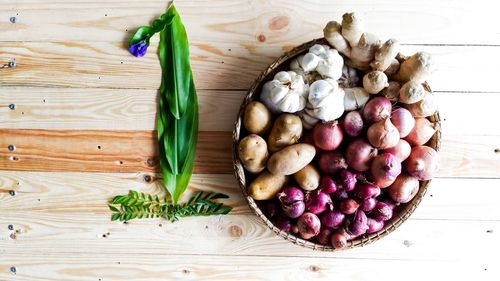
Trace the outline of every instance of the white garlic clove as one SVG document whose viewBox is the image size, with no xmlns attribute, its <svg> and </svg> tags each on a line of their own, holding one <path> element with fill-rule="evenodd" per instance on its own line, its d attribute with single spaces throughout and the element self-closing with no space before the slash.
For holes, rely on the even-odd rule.
<svg viewBox="0 0 500 281">
<path fill-rule="evenodd" d="M 302 68 L 305 72 L 314 71 L 316 68 L 320 59 L 318 56 L 312 53 L 306 53 L 300 62 L 300 64 Z"/>
<path fill-rule="evenodd" d="M 319 56 L 321 54 L 325 52 L 325 51 L 329 49 L 329 47 L 325 45 L 316 44 L 309 48 L 309 52 Z"/>
</svg>

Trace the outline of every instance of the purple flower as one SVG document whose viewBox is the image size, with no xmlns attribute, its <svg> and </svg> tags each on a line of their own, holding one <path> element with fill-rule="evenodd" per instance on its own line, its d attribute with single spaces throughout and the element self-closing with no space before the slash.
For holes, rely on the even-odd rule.
<svg viewBox="0 0 500 281">
<path fill-rule="evenodd" d="M 137 57 L 142 57 L 146 54 L 148 46 L 145 40 L 141 40 L 141 41 L 135 43 L 129 46 L 129 52 L 133 55 Z"/>
</svg>

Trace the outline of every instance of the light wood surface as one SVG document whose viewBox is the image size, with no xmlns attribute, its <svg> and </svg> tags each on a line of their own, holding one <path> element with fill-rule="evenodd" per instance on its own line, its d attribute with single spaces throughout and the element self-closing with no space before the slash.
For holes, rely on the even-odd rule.
<svg viewBox="0 0 500 281">
<path fill-rule="evenodd" d="M 500 70 L 500 22 L 495 1 L 485 0 L 404 1 L 248 0 L 200 0 L 175 2 L 189 33 L 192 63 L 200 100 L 200 134 L 195 169 L 186 197 L 198 190 L 222 192 L 231 196 L 226 202 L 235 208 L 229 216 L 189 218 L 173 224 L 160 219 L 124 223 L 111 222 L 106 201 L 131 189 L 164 195 L 155 167 L 156 151 L 154 144 L 157 89 L 161 71 L 156 57 L 157 37 L 144 58 L 134 58 L 126 50 L 125 43 L 136 27 L 147 23 L 165 9 L 167 1 L 2 0 L 0 6 L 0 65 L 15 60 L 17 67 L 0 69 L 0 281 L 219 280 L 372 280 L 382 277 L 386 280 L 499 280 L 500 208 L 497 202 L 500 195 L 500 113 L 496 108 L 500 100 L 500 87 L 497 81 Z M 443 122 L 442 169 L 412 217 L 391 235 L 366 247 L 335 253 L 316 252 L 296 246 L 276 236 L 251 213 L 232 174 L 230 134 L 236 114 L 249 86 L 260 72 L 279 55 L 302 42 L 321 36 L 321 29 L 328 20 L 337 20 L 347 11 L 362 12 L 370 31 L 385 39 L 392 37 L 400 40 L 405 54 L 423 51 L 433 53 L 439 69 L 429 82 L 437 97 Z M 7 151 L 10 144 L 16 145 L 16 151 Z M 16 104 L 15 110 L 8 109 L 9 104 Z M 16 16 L 16 24 L 8 21 Z"/>
</svg>

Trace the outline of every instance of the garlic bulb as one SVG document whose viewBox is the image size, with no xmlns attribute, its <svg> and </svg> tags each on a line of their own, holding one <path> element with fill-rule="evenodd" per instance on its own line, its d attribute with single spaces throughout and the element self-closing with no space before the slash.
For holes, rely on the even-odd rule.
<svg viewBox="0 0 500 281">
<path fill-rule="evenodd" d="M 310 85 L 308 101 L 306 112 L 311 116 L 324 121 L 331 121 L 340 117 L 344 111 L 344 96 L 345 94 L 343 89 L 339 88 L 338 83 L 332 79 L 326 79 L 322 80 L 318 80 Z"/>
<path fill-rule="evenodd" d="M 344 100 L 344 107 L 346 111 L 350 111 L 361 108 L 368 100 L 370 96 L 370 95 L 364 88 L 360 87 L 355 87 L 353 88 L 344 88 L 345 95 Z"/>
<path fill-rule="evenodd" d="M 291 61 L 290 66 L 291 69 L 297 71 L 301 70 L 305 73 L 316 71 L 324 78 L 331 78 L 337 81 L 342 75 L 342 68 L 344 64 L 344 60 L 337 50 L 333 49 L 326 45 L 321 45 L 317 44 L 312 46 L 309 50 L 309 52 L 296 58 Z"/>
<path fill-rule="evenodd" d="M 260 98 L 263 103 L 274 113 L 286 112 L 293 113 L 304 109 L 307 102 L 308 90 L 308 86 L 304 81 L 302 76 L 293 71 L 281 71 L 275 75 L 273 80 L 266 82 L 263 87 Z"/>
<path fill-rule="evenodd" d="M 350 67 L 346 65 L 344 65 L 342 71 L 342 75 L 340 79 L 339 78 L 339 83 L 343 88 L 347 88 L 356 87 L 357 83 L 358 83 L 359 79 L 355 68 Z"/>
<path fill-rule="evenodd" d="M 299 118 L 300 116 L 302 122 L 303 128 L 307 129 L 311 129 L 315 124 L 319 122 L 319 119 L 311 115 L 312 113 L 313 115 L 312 109 L 310 109 L 306 107 L 305 109 L 299 112 L 298 113 Z"/>
</svg>

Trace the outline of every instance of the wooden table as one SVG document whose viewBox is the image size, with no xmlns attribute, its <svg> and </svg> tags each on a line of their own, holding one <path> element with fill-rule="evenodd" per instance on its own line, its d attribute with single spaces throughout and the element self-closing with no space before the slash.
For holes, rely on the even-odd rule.
<svg viewBox="0 0 500 281">
<path fill-rule="evenodd" d="M 356 280 L 374 280 L 374 276 L 388 280 L 451 280 L 456 279 L 499 280 L 500 218 L 499 196 L 500 192 L 500 115 L 497 106 L 500 102 L 500 21 L 494 1 L 431 1 L 284 1 L 216 0 L 178 1 L 177 5 L 190 35 L 193 68 L 200 99 L 200 134 L 196 167 L 189 192 L 199 189 L 223 192 L 232 196 L 228 202 L 235 210 L 228 216 L 184 219 L 174 224 L 158 219 L 135 221 L 125 224 L 111 221 L 106 201 L 131 189 L 162 194 L 155 168 L 154 123 L 160 69 L 156 55 L 157 37 L 146 58 L 138 59 L 127 53 L 126 42 L 137 26 L 147 23 L 166 8 L 165 0 L 104 0 L 98 1 L 0 0 L 0 64 L 15 61 L 17 67 L 0 69 L 0 232 L 0 280 L 97 280 Z M 253 79 L 276 57 L 298 44 L 319 36 L 327 20 L 339 19 L 346 10 L 364 13 L 370 31 L 385 39 L 390 37 L 399 38 L 407 55 L 421 49 L 435 55 L 439 70 L 429 82 L 439 100 L 443 126 L 442 170 L 414 215 L 397 231 L 380 241 L 362 248 L 336 253 L 316 252 L 296 246 L 276 236 L 253 215 L 245 203 L 233 177 L 230 155 L 230 132 L 240 103 Z M 8 151 L 8 145 L 15 145 L 15 151 Z"/>
</svg>

